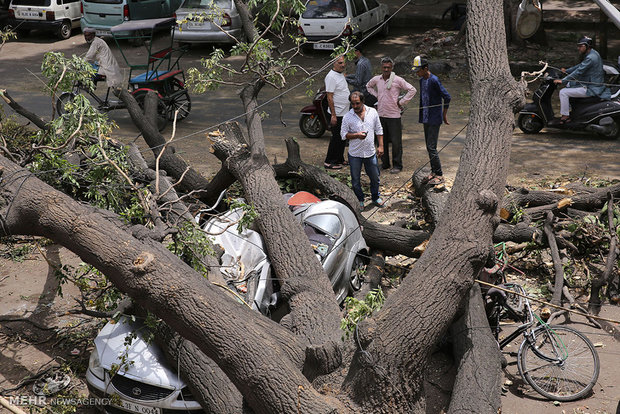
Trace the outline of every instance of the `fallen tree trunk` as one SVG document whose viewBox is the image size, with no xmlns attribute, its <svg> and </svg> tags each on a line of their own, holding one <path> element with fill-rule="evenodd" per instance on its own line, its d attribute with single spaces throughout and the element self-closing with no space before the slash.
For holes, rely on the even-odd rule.
<svg viewBox="0 0 620 414">
<path fill-rule="evenodd" d="M 29 235 L 46 237 L 67 247 L 107 276 L 120 291 L 130 295 L 138 305 L 153 312 L 172 328 L 197 345 L 204 354 L 216 362 L 244 397 L 250 407 L 257 413 L 292 412 L 332 413 L 336 404 L 317 393 L 300 371 L 306 357 L 306 347 L 303 341 L 276 323 L 224 296 L 201 276 L 160 244 L 148 238 L 136 239 L 118 217 L 112 213 L 78 203 L 42 182 L 29 172 L 0 157 L 0 165 L 4 177 L 20 177 L 0 182 L 3 224 L 0 229 L 1 235 Z M 252 364 L 238 355 L 241 349 L 244 355 L 252 355 Z M 239 324 L 240 317 L 245 324 Z"/>
<path fill-rule="evenodd" d="M 487 320 L 479 284 L 474 284 L 470 290 L 469 294 L 464 300 L 464 315 L 457 319 L 450 328 L 453 344 L 453 353 L 459 365 L 448 413 L 459 413 L 494 414 L 498 413 L 501 406 L 500 396 L 501 386 L 501 353 L 493 336 Z"/>
<path fill-rule="evenodd" d="M 532 191 L 525 189 L 520 189 L 511 193 L 504 197 L 503 204 L 504 208 L 511 210 L 512 206 L 525 207 L 535 207 L 555 204 L 561 200 L 566 199 L 570 199 L 569 206 L 575 209 L 587 210 L 600 209 L 603 205 L 607 198 L 607 193 L 610 192 L 616 197 L 620 197 L 620 184 L 617 184 L 604 188 L 595 189 L 591 191 L 582 191 L 569 196 L 561 193 L 548 191 Z"/>
<path fill-rule="evenodd" d="M 243 135 L 237 123 L 228 123 L 221 128 L 226 138 L 213 137 L 213 147 L 215 155 L 222 161 L 224 165 L 239 181 L 243 187 L 247 202 L 253 206 L 258 214 L 256 220 L 260 233 L 270 237 L 264 237 L 266 250 L 276 274 L 281 283 L 281 295 L 291 311 L 280 322 L 295 333 L 305 338 L 310 344 L 317 345 L 340 342 L 340 325 L 339 310 L 329 279 L 308 242 L 307 237 L 289 209 L 274 178 L 274 172 L 266 157 L 251 153 L 248 147 L 243 145 Z M 295 256 L 296 261 L 292 260 L 291 250 L 304 253 Z M 281 227 L 289 231 L 280 231 Z M 301 318 L 302 313 L 307 316 Z"/>
</svg>

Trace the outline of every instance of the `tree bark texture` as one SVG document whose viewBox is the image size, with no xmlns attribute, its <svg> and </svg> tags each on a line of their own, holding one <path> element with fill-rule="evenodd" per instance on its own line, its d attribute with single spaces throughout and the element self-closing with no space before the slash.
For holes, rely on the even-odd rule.
<svg viewBox="0 0 620 414">
<path fill-rule="evenodd" d="M 470 120 L 465 144 L 455 181 L 439 223 L 424 253 L 396 292 L 387 298 L 384 306 L 373 320 L 362 324 L 360 334 L 361 349 L 357 352 L 347 378 L 345 386 L 353 399 L 369 411 L 380 412 L 420 412 L 425 407 L 420 380 L 429 351 L 428 344 L 436 343 L 452 322 L 457 308 L 473 283 L 474 278 L 486 261 L 494 230 L 499 221 L 498 212 L 507 174 L 515 111 L 525 103 L 524 86 L 516 83 L 509 72 L 501 3 L 497 0 L 490 1 L 473 0 L 468 2 L 467 41 L 472 98 Z"/>
<path fill-rule="evenodd" d="M 153 312 L 173 329 L 198 346 L 202 352 L 218 365 L 241 393 L 254 412 L 259 413 L 298 412 L 327 413 L 333 411 L 334 404 L 315 391 L 300 370 L 304 362 L 305 348 L 304 342 L 276 323 L 222 295 L 221 291 L 167 250 L 163 245 L 148 238 L 136 239 L 115 214 L 80 204 L 37 179 L 33 174 L 0 157 L 3 180 L 0 187 L 2 227 L 1 235 L 29 235 L 47 237 L 70 249 L 107 276 L 118 289 L 134 298 L 137 304 Z"/>
<path fill-rule="evenodd" d="M 550 191 L 531 191 L 524 189 L 520 189 L 511 193 L 504 198 L 503 204 L 506 209 L 511 210 L 512 206 L 529 207 L 534 207 L 555 204 L 559 201 L 569 197 L 571 201 L 570 206 L 572 209 L 585 210 L 601 208 L 607 199 L 607 193 L 610 191 L 615 198 L 620 198 L 620 184 L 616 184 L 611 186 L 598 189 L 578 190 L 576 194 L 570 196 Z"/>
<path fill-rule="evenodd" d="M 491 332 L 486 315 L 479 284 L 474 284 L 464 300 L 464 315 L 456 320 L 449 330 L 453 339 L 453 353 L 456 359 L 460 361 L 449 408 L 448 414 L 464 413 L 487 414 L 497 414 L 501 405 L 500 397 L 501 383 L 501 354 L 496 341 L 490 333 Z"/>
</svg>

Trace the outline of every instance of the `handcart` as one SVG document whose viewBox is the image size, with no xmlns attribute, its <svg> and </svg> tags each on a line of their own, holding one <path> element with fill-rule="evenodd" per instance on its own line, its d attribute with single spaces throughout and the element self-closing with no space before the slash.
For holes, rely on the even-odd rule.
<svg viewBox="0 0 620 414">
<path fill-rule="evenodd" d="M 173 42 L 175 18 L 165 18 L 128 21 L 111 28 L 111 32 L 130 71 L 129 76 L 129 90 L 141 107 L 148 92 L 152 90 L 158 94 L 157 123 L 159 131 L 164 129 L 168 121 L 173 121 L 177 110 L 176 120 L 182 120 L 188 116 L 191 109 L 191 101 L 185 85 L 184 73 L 179 64 L 179 59 L 186 50 L 172 48 Z M 92 102 L 96 102 L 98 111 L 107 112 L 118 109 L 125 109 L 125 104 L 121 101 L 110 98 L 110 87 L 104 98 L 99 97 L 96 93 L 77 81 L 70 91 L 63 92 L 57 100 L 57 109 L 59 116 L 65 112 L 65 104 L 72 101 L 77 95 L 88 95 Z M 159 30 L 165 30 L 171 33 L 168 43 L 167 38 L 162 40 L 166 47 L 160 50 L 153 51 L 153 41 L 154 33 Z M 126 40 L 133 43 L 140 42 L 146 50 L 146 56 L 135 53 L 135 48 L 131 49 L 131 60 L 128 55 L 130 51 L 126 49 L 127 42 L 120 43 L 119 40 Z M 95 84 L 99 81 L 105 80 L 105 76 L 98 74 L 94 79 Z M 141 63 L 135 62 L 141 59 Z"/>
<path fill-rule="evenodd" d="M 112 35 L 129 69 L 129 84 L 135 97 L 141 91 L 156 90 L 165 107 L 165 117 L 172 122 L 178 110 L 177 120 L 182 120 L 188 116 L 191 110 L 191 100 L 185 85 L 184 71 L 180 68 L 179 61 L 186 49 L 173 48 L 175 17 L 127 21 L 111 28 Z M 120 40 L 126 40 L 132 43 L 141 43 L 146 51 L 146 57 L 137 55 L 134 51 L 125 50 Z M 163 49 L 154 48 L 154 33 L 161 30 L 170 33 L 170 37 L 163 40 L 164 45 Z"/>
</svg>

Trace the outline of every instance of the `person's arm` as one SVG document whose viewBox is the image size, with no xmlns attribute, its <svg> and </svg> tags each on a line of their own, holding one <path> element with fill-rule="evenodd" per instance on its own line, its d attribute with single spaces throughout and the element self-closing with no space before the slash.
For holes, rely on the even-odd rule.
<svg viewBox="0 0 620 414">
<path fill-rule="evenodd" d="M 376 152 L 377 152 L 377 156 L 380 157 L 384 154 L 383 137 L 383 135 L 376 135 L 377 140 L 378 144 Z"/>
<path fill-rule="evenodd" d="M 337 117 L 335 109 L 334 102 L 333 98 L 334 94 L 333 92 L 327 92 L 327 96 L 328 106 L 329 107 L 331 116 L 330 121 L 330 125 L 333 126 L 337 124 Z"/>
<path fill-rule="evenodd" d="M 383 135 L 383 130 L 378 114 L 375 118 L 375 123 L 374 128 L 375 136 L 377 139 L 377 149 L 376 151 L 378 156 L 380 157 L 382 156 L 384 152 Z"/>
<path fill-rule="evenodd" d="M 439 93 L 443 102 L 443 121 L 446 125 L 450 125 L 447 119 L 447 114 L 449 106 L 449 104 L 451 100 L 451 96 L 439 80 L 438 78 L 437 80 L 437 84 Z"/>
<path fill-rule="evenodd" d="M 377 95 L 376 87 L 377 77 L 374 77 L 370 79 L 366 86 L 368 92 L 375 97 L 378 98 L 378 93 Z"/>
<path fill-rule="evenodd" d="M 96 41 L 96 37 L 91 44 L 85 56 L 85 60 L 89 62 L 94 62 L 96 59 L 98 51 L 98 42 Z"/>
<path fill-rule="evenodd" d="M 578 78 L 587 70 L 592 66 L 594 62 L 593 61 L 589 54 L 584 59 L 581 63 L 572 68 L 567 69 L 567 71 L 571 69 L 570 73 L 558 82 L 558 80 L 554 81 L 556 83 L 566 83 L 570 81 L 577 81 L 578 83 Z"/>
<path fill-rule="evenodd" d="M 415 95 L 417 91 L 416 88 L 401 78 L 398 79 L 400 79 L 399 86 L 401 91 L 404 90 L 408 91 L 404 94 L 406 95 L 397 102 L 398 106 L 402 109 L 402 107 L 408 103 Z"/>
</svg>

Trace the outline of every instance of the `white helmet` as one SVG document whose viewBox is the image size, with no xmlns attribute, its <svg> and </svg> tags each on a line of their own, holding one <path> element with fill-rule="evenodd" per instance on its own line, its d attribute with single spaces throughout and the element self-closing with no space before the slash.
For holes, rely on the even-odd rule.
<svg viewBox="0 0 620 414">
<path fill-rule="evenodd" d="M 418 56 L 415 57 L 413 61 L 413 65 L 412 70 L 416 71 L 423 68 L 423 67 L 428 66 L 428 62 L 427 59 L 422 57 L 418 55 Z"/>
</svg>

